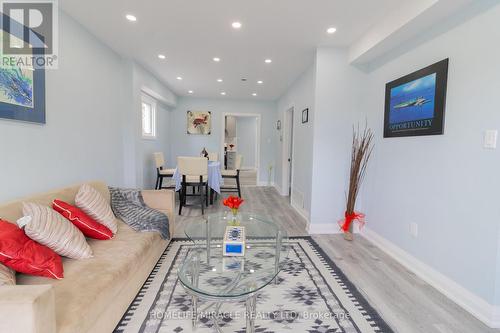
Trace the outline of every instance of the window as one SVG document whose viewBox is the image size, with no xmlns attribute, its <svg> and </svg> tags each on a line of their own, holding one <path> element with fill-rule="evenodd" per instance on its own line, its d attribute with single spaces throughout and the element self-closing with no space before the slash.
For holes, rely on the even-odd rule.
<svg viewBox="0 0 500 333">
<path fill-rule="evenodd" d="M 142 134 L 143 138 L 147 138 L 151 139 L 156 138 L 156 101 L 152 98 L 148 96 L 143 94 L 142 97 Z"/>
</svg>

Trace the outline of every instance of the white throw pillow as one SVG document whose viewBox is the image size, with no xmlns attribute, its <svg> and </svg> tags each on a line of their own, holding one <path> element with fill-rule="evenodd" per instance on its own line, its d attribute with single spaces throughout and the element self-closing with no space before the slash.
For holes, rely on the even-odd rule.
<svg viewBox="0 0 500 333">
<path fill-rule="evenodd" d="M 16 284 L 15 271 L 4 265 L 0 263 L 0 286 L 5 286 L 14 285 Z"/>
<path fill-rule="evenodd" d="M 83 184 L 80 188 L 76 196 L 75 201 L 76 206 L 82 210 L 88 215 L 98 222 L 109 228 L 115 235 L 117 231 L 117 223 L 116 218 L 114 214 L 108 201 L 96 190 L 88 184 Z"/>
<path fill-rule="evenodd" d="M 92 257 L 92 251 L 85 238 L 82 232 L 60 214 L 48 207 L 32 203 L 23 203 L 23 214 L 26 216 L 18 221 L 18 225 L 24 228 L 26 235 L 35 241 L 48 247 L 60 255 L 74 259 L 83 259 Z"/>
</svg>

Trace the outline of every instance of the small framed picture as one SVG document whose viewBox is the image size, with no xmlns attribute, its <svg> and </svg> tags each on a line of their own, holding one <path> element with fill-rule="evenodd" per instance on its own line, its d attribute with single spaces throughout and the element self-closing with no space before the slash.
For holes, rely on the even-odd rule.
<svg viewBox="0 0 500 333">
<path fill-rule="evenodd" d="M 307 108 L 303 110 L 302 113 L 302 122 L 303 124 L 308 122 L 308 115 L 309 109 Z"/>
<path fill-rule="evenodd" d="M 276 126 L 277 130 L 281 130 L 281 121 L 279 120 L 278 119 L 277 124 Z"/>
</svg>

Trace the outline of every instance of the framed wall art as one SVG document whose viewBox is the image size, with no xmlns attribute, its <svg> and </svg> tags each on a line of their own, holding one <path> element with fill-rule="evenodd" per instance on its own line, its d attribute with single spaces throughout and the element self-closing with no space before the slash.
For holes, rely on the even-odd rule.
<svg viewBox="0 0 500 333">
<path fill-rule="evenodd" d="M 434 135 L 441 135 L 444 131 L 444 121 L 447 86 L 447 82 L 449 59 L 446 59 L 391 82 L 386 85 L 384 126 L 384 138 L 413 136 Z"/>
<path fill-rule="evenodd" d="M 187 134 L 210 135 L 211 133 L 211 111 L 187 111 Z"/>
</svg>

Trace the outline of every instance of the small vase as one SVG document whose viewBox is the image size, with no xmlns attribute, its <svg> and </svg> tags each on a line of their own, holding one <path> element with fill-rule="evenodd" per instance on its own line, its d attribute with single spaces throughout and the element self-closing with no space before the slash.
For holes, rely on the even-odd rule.
<svg viewBox="0 0 500 333">
<path fill-rule="evenodd" d="M 239 214 L 237 209 L 231 209 L 231 213 L 229 215 L 229 225 L 234 226 L 239 226 L 240 224 L 241 218 L 240 214 Z"/>
<path fill-rule="evenodd" d="M 344 239 L 348 241 L 353 241 L 354 237 L 353 227 L 354 223 L 354 221 L 350 224 L 349 229 L 349 230 L 344 233 Z"/>
</svg>

